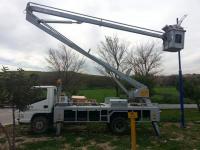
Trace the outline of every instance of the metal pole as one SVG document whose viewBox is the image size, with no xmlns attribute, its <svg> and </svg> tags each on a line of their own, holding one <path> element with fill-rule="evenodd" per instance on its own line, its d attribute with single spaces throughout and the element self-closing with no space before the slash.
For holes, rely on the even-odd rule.
<svg viewBox="0 0 200 150">
<path fill-rule="evenodd" d="M 135 118 L 131 118 L 131 150 L 136 150 L 136 123 Z"/>
<path fill-rule="evenodd" d="M 131 150 L 137 150 L 136 143 L 136 120 L 138 117 L 138 116 L 137 112 L 128 112 L 128 118 L 130 118 L 131 123 L 130 121 L 131 129 Z"/>
<path fill-rule="evenodd" d="M 183 128 L 185 127 L 184 111 L 184 102 L 183 87 L 183 80 L 182 75 L 181 64 L 181 60 L 180 51 L 178 51 L 178 55 L 179 65 L 179 94 L 180 108 L 180 114 L 181 112 L 180 119 L 180 127 Z"/>
</svg>

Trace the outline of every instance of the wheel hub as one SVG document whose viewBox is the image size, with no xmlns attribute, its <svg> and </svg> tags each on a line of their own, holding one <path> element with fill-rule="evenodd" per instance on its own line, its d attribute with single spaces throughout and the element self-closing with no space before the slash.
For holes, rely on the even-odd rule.
<svg viewBox="0 0 200 150">
<path fill-rule="evenodd" d="M 43 122 L 41 120 L 40 122 L 36 122 L 36 129 L 40 129 L 39 130 L 43 128 L 44 126 Z"/>
</svg>

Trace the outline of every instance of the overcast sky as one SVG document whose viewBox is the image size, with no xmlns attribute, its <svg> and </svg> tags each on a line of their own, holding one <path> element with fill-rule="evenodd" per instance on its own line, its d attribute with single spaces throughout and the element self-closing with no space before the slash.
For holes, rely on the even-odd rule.
<svg viewBox="0 0 200 150">
<path fill-rule="evenodd" d="M 200 38 L 199 30 L 200 24 L 200 0 L 56 0 L 33 0 L 33 2 L 60 8 L 77 12 L 103 18 L 138 26 L 144 27 L 161 31 L 162 28 L 167 24 L 175 24 L 177 17 L 182 17 L 185 13 L 189 16 L 183 21 L 182 26 L 186 29 L 185 48 L 181 51 L 182 61 L 182 67 L 183 73 L 200 73 L 200 42 L 198 41 Z M 26 0 L 0 0 L 0 65 L 8 66 L 9 68 L 13 70 L 20 67 L 26 70 L 31 70 L 48 71 L 45 59 L 48 55 L 47 54 L 49 48 L 57 48 L 61 43 L 25 20 L 24 10 L 28 1 Z M 105 35 L 109 36 L 116 35 L 121 39 L 129 42 L 132 47 L 152 40 L 161 44 L 162 41 L 157 39 L 140 35 L 92 25 L 84 24 L 78 25 L 66 25 L 56 26 L 61 32 L 79 45 L 85 50 L 92 49 L 91 53 L 95 55 L 97 54 L 97 45 L 103 40 Z M 162 74 L 177 74 L 178 70 L 178 64 L 177 53 L 163 52 L 162 66 L 163 70 Z M 96 74 L 95 65 L 92 61 L 87 60 L 84 72 L 87 73 Z"/>
</svg>

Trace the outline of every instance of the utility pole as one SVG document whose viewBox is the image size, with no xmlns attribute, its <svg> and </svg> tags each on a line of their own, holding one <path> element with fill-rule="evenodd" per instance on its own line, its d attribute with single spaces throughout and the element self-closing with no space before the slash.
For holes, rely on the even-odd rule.
<svg viewBox="0 0 200 150">
<path fill-rule="evenodd" d="M 183 128 L 185 127 L 185 123 L 184 110 L 184 99 L 183 84 L 182 70 L 181 67 L 181 56 L 180 51 L 179 49 L 178 54 L 179 70 L 179 94 L 180 110 L 180 127 Z M 180 25 L 187 15 L 185 15 L 179 20 L 177 17 L 177 25 Z"/>
<path fill-rule="evenodd" d="M 181 112 L 180 117 L 180 127 L 183 128 L 185 127 L 185 123 L 184 112 L 184 100 L 183 85 L 183 80 L 182 73 L 181 64 L 181 60 L 180 51 L 178 51 L 178 55 L 179 67 L 179 94 L 180 108 L 180 114 Z"/>
</svg>

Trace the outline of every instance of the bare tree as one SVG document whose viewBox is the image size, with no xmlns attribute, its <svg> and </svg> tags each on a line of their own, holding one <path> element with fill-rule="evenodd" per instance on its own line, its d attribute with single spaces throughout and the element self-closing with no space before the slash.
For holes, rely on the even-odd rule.
<svg viewBox="0 0 200 150">
<path fill-rule="evenodd" d="M 147 43 L 143 45 L 138 46 L 136 49 L 136 51 L 130 51 L 127 56 L 127 63 L 129 66 L 129 68 L 132 68 L 135 75 L 147 76 L 148 75 L 155 75 L 161 72 L 162 70 L 160 66 L 161 66 L 161 51 L 156 45 L 154 42 L 150 42 L 152 43 Z"/>
<path fill-rule="evenodd" d="M 156 45 L 154 42 L 150 42 L 152 43 L 148 43 L 138 46 L 136 49 L 136 51 L 130 51 L 127 56 L 127 65 L 132 70 L 134 74 L 134 78 L 139 81 L 143 83 L 148 86 L 151 95 L 152 94 L 154 93 L 153 89 L 155 85 L 155 75 L 156 75 L 162 71 L 161 66 L 161 51 Z"/>
<path fill-rule="evenodd" d="M 52 70 L 58 72 L 58 78 L 60 78 L 62 79 L 65 90 L 69 90 L 69 92 L 73 93 L 76 88 L 78 84 L 75 84 L 76 81 L 77 83 L 79 79 L 78 76 L 74 73 L 80 72 L 84 65 L 85 61 L 85 60 L 82 56 L 82 58 L 78 55 L 71 49 L 70 48 L 68 49 L 63 45 L 58 49 L 49 49 L 48 54 L 48 58 L 46 58 L 47 63 L 48 62 L 50 70 Z"/>
<path fill-rule="evenodd" d="M 73 51 L 72 49 L 68 49 L 63 45 L 57 50 L 53 49 L 49 49 L 49 57 L 46 59 L 49 64 L 49 68 L 55 71 L 64 72 L 68 71 L 79 72 L 82 68 L 85 61 L 84 59 L 79 57 L 79 55 L 76 55 Z"/>
<path fill-rule="evenodd" d="M 123 72 L 127 69 L 126 66 L 125 61 L 128 47 L 128 43 L 124 41 L 125 42 L 121 42 L 117 36 L 109 37 L 111 36 L 105 36 L 105 42 L 102 41 L 98 47 L 99 56 L 100 56 L 102 60 L 109 64 L 109 65 L 122 72 Z M 117 78 L 118 80 L 118 76 L 108 71 L 104 68 L 100 67 L 97 67 L 97 69 L 101 74 Z M 119 89 L 117 85 L 117 83 L 115 87 L 116 91 L 116 95 L 119 96 Z"/>
</svg>

